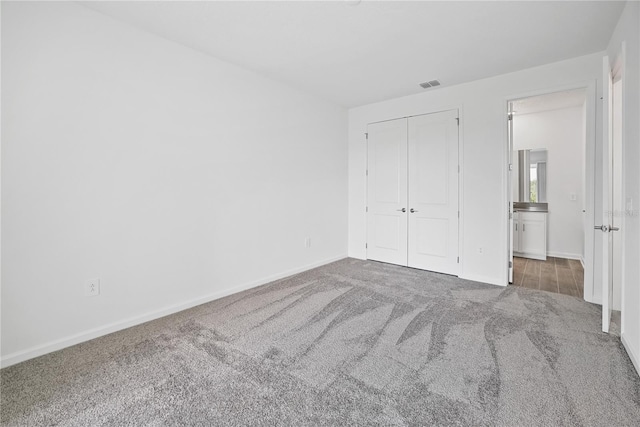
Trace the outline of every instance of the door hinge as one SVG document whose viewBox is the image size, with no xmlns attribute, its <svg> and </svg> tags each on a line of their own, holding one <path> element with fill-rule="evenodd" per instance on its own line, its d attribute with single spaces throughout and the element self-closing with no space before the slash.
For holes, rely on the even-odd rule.
<svg viewBox="0 0 640 427">
<path fill-rule="evenodd" d="M 368 207 L 369 206 L 365 207 L 365 211 L 368 212 Z"/>
<path fill-rule="evenodd" d="M 509 212 L 509 219 L 512 219 L 513 217 L 513 216 L 512 212 Z"/>
<path fill-rule="evenodd" d="M 460 217 L 460 211 L 457 211 L 457 215 L 459 219 Z"/>
<path fill-rule="evenodd" d="M 456 118 L 457 124 L 459 127 L 459 118 Z"/>
<path fill-rule="evenodd" d="M 507 170 L 512 171 L 513 169 L 513 164 L 510 163 L 509 165 L 509 169 Z"/>
<path fill-rule="evenodd" d="M 459 255 L 457 258 L 457 263 L 459 263 L 460 259 Z"/>
<path fill-rule="evenodd" d="M 365 133 L 365 137 L 368 141 L 368 133 Z"/>
<path fill-rule="evenodd" d="M 513 118 L 513 115 L 514 114 L 510 113 L 508 115 L 508 119 L 510 122 Z"/>
<path fill-rule="evenodd" d="M 508 266 L 510 268 L 512 268 L 512 263 L 513 262 L 509 261 Z"/>
<path fill-rule="evenodd" d="M 368 243 L 365 243 L 365 247 L 367 250 L 368 246 Z"/>
</svg>

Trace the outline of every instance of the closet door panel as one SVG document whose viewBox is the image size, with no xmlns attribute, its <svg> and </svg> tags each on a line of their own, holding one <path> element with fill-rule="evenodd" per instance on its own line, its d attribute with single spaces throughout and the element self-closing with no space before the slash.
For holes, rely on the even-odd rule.
<svg viewBox="0 0 640 427">
<path fill-rule="evenodd" d="M 385 249 L 396 251 L 400 250 L 401 240 L 399 237 L 402 232 L 402 220 L 396 215 L 386 215 L 381 213 L 377 213 L 373 215 L 375 223 L 373 228 L 375 232 L 374 236 L 375 242 L 374 248 Z"/>
<path fill-rule="evenodd" d="M 420 204 L 434 206 L 444 206 L 448 205 L 449 189 L 449 154 L 447 144 L 447 128 L 441 124 L 423 123 L 419 118 L 414 120 L 412 129 L 414 138 L 410 155 L 413 175 L 410 182 L 413 187 L 411 202 L 415 204 Z"/>
<path fill-rule="evenodd" d="M 408 226 L 408 265 L 412 267 L 456 275 L 458 274 L 458 129 L 457 110 L 442 112 L 408 118 L 408 205 L 409 209 Z"/>
<path fill-rule="evenodd" d="M 449 222 L 447 219 L 435 218 L 429 218 L 417 217 L 415 221 L 416 225 L 416 229 L 414 234 L 416 239 L 416 254 L 421 255 L 439 257 L 446 257 L 448 252 L 448 236 Z"/>
<path fill-rule="evenodd" d="M 398 119 L 369 125 L 367 146 L 368 160 L 367 201 L 367 258 L 407 266 L 407 119 Z"/>
</svg>

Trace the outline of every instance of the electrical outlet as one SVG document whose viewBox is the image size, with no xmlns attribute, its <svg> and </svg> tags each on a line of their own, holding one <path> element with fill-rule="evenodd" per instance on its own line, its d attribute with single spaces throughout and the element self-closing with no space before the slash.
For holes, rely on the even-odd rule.
<svg viewBox="0 0 640 427">
<path fill-rule="evenodd" d="M 305 238 L 305 246 L 306 248 L 310 248 L 311 246 L 311 239 L 312 238 L 309 237 Z"/>
<path fill-rule="evenodd" d="M 94 296 L 98 296 L 100 293 L 100 279 L 95 278 L 97 279 L 92 279 L 87 281 L 85 284 L 84 291 L 84 295 L 88 297 Z"/>
</svg>

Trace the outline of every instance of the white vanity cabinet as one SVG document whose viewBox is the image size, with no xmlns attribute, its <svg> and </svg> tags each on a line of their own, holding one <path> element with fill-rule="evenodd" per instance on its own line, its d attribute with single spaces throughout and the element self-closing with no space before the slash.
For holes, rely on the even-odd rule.
<svg viewBox="0 0 640 427">
<path fill-rule="evenodd" d="M 547 212 L 528 212 L 520 211 L 513 214 L 513 251 L 515 256 L 542 260 L 546 260 L 547 232 Z"/>
</svg>

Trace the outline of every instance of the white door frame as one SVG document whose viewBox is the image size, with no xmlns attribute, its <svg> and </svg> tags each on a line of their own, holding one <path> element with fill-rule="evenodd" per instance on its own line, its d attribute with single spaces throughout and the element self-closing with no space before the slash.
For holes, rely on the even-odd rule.
<svg viewBox="0 0 640 427">
<path fill-rule="evenodd" d="M 508 100 L 507 105 L 507 150 L 508 156 L 507 160 L 508 164 L 507 175 L 507 193 L 508 201 L 507 205 L 508 217 L 508 231 L 507 235 L 508 253 L 508 274 L 507 283 L 513 283 L 514 263 L 513 255 L 514 249 L 514 226 L 513 195 L 513 182 L 514 178 L 512 161 L 514 161 L 513 156 L 513 102 Z"/>
<path fill-rule="evenodd" d="M 585 140 L 585 205 L 584 250 L 585 254 L 584 265 L 584 299 L 589 302 L 594 302 L 594 273 L 594 232 L 593 228 L 595 204 L 595 167 L 597 92 L 596 93 L 597 81 L 588 81 L 511 95 L 503 98 L 502 107 L 504 121 L 503 132 L 503 192 L 503 202 L 502 229 L 508 233 L 503 240 L 501 259 L 505 260 L 505 267 L 503 271 L 503 283 L 508 284 L 509 276 L 508 262 L 509 258 L 509 236 L 511 232 L 509 228 L 508 207 L 512 196 L 509 192 L 508 180 L 510 157 L 508 135 L 508 103 L 515 100 L 530 97 L 577 89 L 586 89 Z"/>
<path fill-rule="evenodd" d="M 602 332 L 609 333 L 612 310 L 612 291 L 613 285 L 612 281 L 613 275 L 613 236 L 610 229 L 612 223 L 613 207 L 613 173 L 612 169 L 613 155 L 613 141 L 612 137 L 613 127 L 613 82 L 611 64 L 606 54 L 603 58 L 603 89 L 602 101 L 603 108 L 602 131 L 603 135 L 602 144 L 602 157 L 600 161 L 602 172 L 602 189 L 601 200 L 603 212 L 601 221 L 593 229 L 600 228 L 596 233 L 595 239 L 602 241 L 602 256 L 599 260 L 602 264 L 602 290 L 601 294 L 602 304 Z"/>
</svg>

